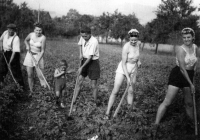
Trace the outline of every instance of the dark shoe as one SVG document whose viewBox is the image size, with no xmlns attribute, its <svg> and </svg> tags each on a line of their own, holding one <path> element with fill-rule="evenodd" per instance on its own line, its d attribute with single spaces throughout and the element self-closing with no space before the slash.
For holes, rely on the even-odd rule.
<svg viewBox="0 0 200 140">
<path fill-rule="evenodd" d="M 96 100 L 95 103 L 97 107 L 101 106 L 101 104 L 100 100 Z"/>
</svg>

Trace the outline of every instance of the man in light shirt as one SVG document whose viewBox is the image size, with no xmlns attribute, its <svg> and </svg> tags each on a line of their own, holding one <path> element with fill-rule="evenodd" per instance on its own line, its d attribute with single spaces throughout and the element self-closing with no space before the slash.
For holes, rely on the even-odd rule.
<svg viewBox="0 0 200 140">
<path fill-rule="evenodd" d="M 8 30 L 4 31 L 0 38 L 0 41 L 3 42 L 3 46 L 0 47 L 1 48 L 0 51 L 5 55 L 8 65 L 7 67 L 7 65 L 5 59 L 3 55 L 0 58 L 0 85 L 3 86 L 5 76 L 7 75 L 8 71 L 8 66 L 11 70 L 12 72 L 14 77 L 19 84 L 24 88 L 24 84 L 21 70 L 20 63 L 20 40 L 16 33 L 16 25 L 14 24 L 9 24 L 7 27 Z"/>
<path fill-rule="evenodd" d="M 91 35 L 91 30 L 89 27 L 85 26 L 83 27 L 82 27 L 80 32 L 81 36 L 81 37 L 78 43 L 80 52 L 80 57 L 81 65 L 78 71 L 79 77 L 79 82 L 78 82 L 75 96 L 74 101 L 75 101 L 80 91 L 82 83 L 86 76 L 88 76 L 91 81 L 92 85 L 94 101 L 98 107 L 99 103 L 100 104 L 98 100 L 97 99 L 97 94 L 98 90 L 97 81 L 100 77 L 100 73 L 99 56 L 99 47 L 97 39 Z"/>
</svg>

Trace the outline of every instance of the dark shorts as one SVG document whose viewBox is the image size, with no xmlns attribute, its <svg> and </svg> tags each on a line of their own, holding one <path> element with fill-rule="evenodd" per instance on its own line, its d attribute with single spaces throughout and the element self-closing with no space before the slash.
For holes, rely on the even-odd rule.
<svg viewBox="0 0 200 140">
<path fill-rule="evenodd" d="M 60 79 L 56 79 L 55 82 L 55 91 L 61 91 L 65 89 L 66 87 L 66 79 L 64 78 L 58 78 Z"/>
<path fill-rule="evenodd" d="M 189 83 L 183 75 L 181 71 L 180 72 L 180 67 L 176 66 L 177 67 L 174 67 L 171 71 L 169 78 L 168 85 L 170 85 L 181 88 L 188 87 L 190 87 L 190 84 Z M 193 82 L 194 72 L 194 70 L 187 70 L 187 72 L 191 81 Z"/>
<path fill-rule="evenodd" d="M 96 80 L 100 78 L 100 66 L 98 58 L 97 60 L 92 60 L 84 67 L 83 68 L 81 75 L 84 77 L 88 76 L 91 80 Z M 82 66 L 84 63 L 87 59 L 88 58 L 83 58 L 82 62 L 81 63 Z"/>
</svg>

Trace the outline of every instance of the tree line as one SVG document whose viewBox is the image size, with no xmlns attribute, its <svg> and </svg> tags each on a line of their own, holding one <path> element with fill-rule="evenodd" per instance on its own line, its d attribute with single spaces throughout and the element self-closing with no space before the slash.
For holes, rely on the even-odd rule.
<svg viewBox="0 0 200 140">
<path fill-rule="evenodd" d="M 79 35 L 79 31 L 82 25 L 86 25 L 91 27 L 92 33 L 96 36 L 101 36 L 106 38 L 106 43 L 108 43 L 108 39 L 111 38 L 120 39 L 122 44 L 123 39 L 127 39 L 127 32 L 132 28 L 137 28 L 140 32 L 140 38 L 142 42 L 147 42 L 156 44 L 157 48 L 159 43 L 166 43 L 176 45 L 181 43 L 181 37 L 180 32 L 182 28 L 186 27 L 190 27 L 194 29 L 196 33 L 196 38 L 198 38 L 200 38 L 200 30 L 197 21 L 199 20 L 199 16 L 193 14 L 195 10 L 198 10 L 197 7 L 192 6 L 192 0 L 161 0 L 161 4 L 157 7 L 156 14 L 156 18 L 149 22 L 145 25 L 141 25 L 138 18 L 134 13 L 127 15 L 123 14 L 117 10 L 112 13 L 107 12 L 103 12 L 101 16 L 96 16 L 84 14 L 80 14 L 76 9 L 70 9 L 67 14 L 60 17 L 51 18 L 49 12 L 43 10 L 39 11 L 39 17 L 40 21 L 44 26 L 44 30 L 46 35 L 52 37 L 57 37 L 59 36 L 68 38 L 73 37 Z M 12 0 L 0 0 L 0 32 L 2 33 L 8 23 L 15 23 L 18 27 L 18 32 L 21 37 L 32 31 L 34 22 L 38 21 L 38 10 L 34 10 L 29 8 L 26 1 L 19 5 L 15 4 Z M 200 40 L 196 39 L 195 42 L 196 44 L 200 45 Z"/>
</svg>

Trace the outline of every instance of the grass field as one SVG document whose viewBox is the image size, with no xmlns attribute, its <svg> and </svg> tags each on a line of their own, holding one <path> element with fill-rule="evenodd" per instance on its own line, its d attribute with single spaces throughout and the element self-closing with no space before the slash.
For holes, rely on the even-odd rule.
<svg viewBox="0 0 200 140">
<path fill-rule="evenodd" d="M 6 122 L 13 126 L 9 129 L 3 125 L 0 132 L 7 138 L 19 140 L 72 140 L 86 140 L 98 134 L 100 140 L 151 140 L 151 124 L 155 122 L 155 117 L 158 106 L 163 100 L 165 95 L 169 73 L 171 68 L 175 66 L 175 57 L 168 55 L 154 55 L 154 52 L 147 50 L 141 51 L 141 57 L 142 67 L 139 69 L 136 86 L 134 93 L 136 94 L 136 106 L 139 110 L 135 112 L 128 109 L 125 101 L 116 119 L 112 119 L 108 121 L 103 120 L 102 118 L 107 106 L 108 99 L 113 87 L 116 67 L 121 59 L 121 52 L 122 48 L 120 46 L 101 44 L 100 47 L 100 54 L 101 76 L 99 80 L 99 92 L 98 96 L 102 103 L 101 107 L 97 107 L 92 100 L 92 93 L 88 78 L 84 81 L 81 93 L 77 100 L 76 107 L 77 105 L 76 111 L 72 113 L 74 120 L 70 121 L 67 120 L 67 115 L 69 111 L 75 85 L 76 73 L 69 74 L 67 77 L 67 90 L 65 103 L 68 106 L 64 109 L 59 109 L 55 103 L 53 91 L 49 91 L 40 87 L 38 79 L 36 80 L 35 93 L 31 99 L 27 97 L 26 93 L 19 96 L 22 98 L 16 98 L 17 102 L 11 103 L 15 105 L 13 106 L 8 105 L 4 102 L 7 108 L 12 111 L 10 117 L 7 117 L 8 114 L 6 110 L 1 109 L 0 115 L 3 116 L 4 123 Z M 194 125 L 188 118 L 185 113 L 182 92 L 180 92 L 177 98 L 169 108 L 165 116 L 162 121 L 158 134 L 158 140 L 186 140 L 194 138 Z M 54 81 L 53 74 L 59 60 L 62 59 L 66 59 L 69 65 L 69 69 L 77 70 L 79 62 L 78 56 L 79 52 L 76 43 L 65 40 L 53 40 L 47 42 L 47 48 L 44 59 L 45 59 L 45 71 L 44 75 L 52 88 Z M 200 76 L 199 70 L 196 76 L 196 87 L 197 91 L 196 95 L 198 108 L 200 103 L 200 95 L 199 97 L 200 84 L 199 80 Z M 114 112 L 126 87 L 126 83 L 125 80 L 123 85 L 114 104 L 112 112 Z M 2 92 L 6 93 L 11 92 L 21 94 L 17 91 L 10 91 L 9 86 L 6 86 Z M 23 72 L 27 81 L 26 72 L 24 69 Z M 198 109 L 198 114 L 200 114 L 200 110 Z"/>
</svg>

